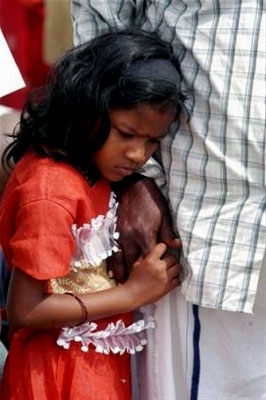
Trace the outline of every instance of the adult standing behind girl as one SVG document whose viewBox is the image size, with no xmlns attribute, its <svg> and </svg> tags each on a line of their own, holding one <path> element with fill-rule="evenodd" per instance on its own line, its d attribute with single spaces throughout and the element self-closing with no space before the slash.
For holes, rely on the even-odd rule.
<svg viewBox="0 0 266 400">
<path fill-rule="evenodd" d="M 9 322 L 13 328 L 11 345 L 0 392 L 2 400 L 16 399 L 127 400 L 131 395 L 129 355 L 145 346 L 145 329 L 153 327 L 153 322 L 141 320 L 132 324 L 131 311 L 141 306 L 155 301 L 178 285 L 179 268 L 174 257 L 166 253 L 166 245 L 160 242 L 146 257 L 140 256 L 133 267 L 127 282 L 119 286 L 107 275 L 105 259 L 116 249 L 116 202 L 110 188 L 110 182 L 117 182 L 137 170 L 147 161 L 180 113 L 184 97 L 181 93 L 178 65 L 171 47 L 153 34 L 134 29 L 105 34 L 67 53 L 56 64 L 45 87 L 34 94 L 26 104 L 13 143 L 5 150 L 4 163 L 16 164 L 3 197 L 0 215 L 1 232 L 0 237 L 5 256 L 12 271 L 8 303 Z"/>
</svg>

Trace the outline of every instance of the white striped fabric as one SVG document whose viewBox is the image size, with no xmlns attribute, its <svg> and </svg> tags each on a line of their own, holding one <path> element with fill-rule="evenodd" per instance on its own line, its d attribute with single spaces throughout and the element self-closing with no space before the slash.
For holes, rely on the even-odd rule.
<svg viewBox="0 0 266 400">
<path fill-rule="evenodd" d="M 72 0 L 75 41 L 78 45 L 110 27 L 125 27 L 134 22 L 147 29 L 158 31 L 163 38 L 172 42 L 180 57 L 181 67 L 184 78 L 184 87 L 189 93 L 190 121 L 182 121 L 177 134 L 167 136 L 161 145 L 161 152 L 164 176 L 160 175 L 160 169 L 150 161 L 146 174 L 159 178 L 161 184 L 166 180 L 167 195 L 175 223 L 183 244 L 183 262 L 185 273 L 182 289 L 185 298 L 194 304 L 217 309 L 252 313 L 261 266 L 266 245 L 265 148 L 265 7 L 262 0 L 201 0 Z"/>
</svg>

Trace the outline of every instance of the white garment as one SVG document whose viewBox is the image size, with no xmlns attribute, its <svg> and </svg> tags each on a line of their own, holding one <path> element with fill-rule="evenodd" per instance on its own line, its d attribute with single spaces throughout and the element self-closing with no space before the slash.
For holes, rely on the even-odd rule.
<svg viewBox="0 0 266 400">
<path fill-rule="evenodd" d="M 265 90 L 265 9 L 261 0 L 222 0 L 208 1 L 190 0 L 186 1 L 176 0 L 159 1 L 155 0 L 73 0 L 73 14 L 75 43 L 81 43 L 112 27 L 123 28 L 131 24 L 138 24 L 145 29 L 155 31 L 165 40 L 170 42 L 179 59 L 181 72 L 183 76 L 183 90 L 188 93 L 189 120 L 183 118 L 178 129 L 167 135 L 160 144 L 161 174 L 152 158 L 145 167 L 145 175 L 152 177 L 161 185 L 164 178 L 166 196 L 171 210 L 174 226 L 181 237 L 183 248 L 183 264 L 185 275 L 182 285 L 182 291 L 187 301 L 203 306 L 218 309 L 251 313 L 256 293 L 259 275 L 266 247 L 266 218 L 265 143 L 266 139 Z"/>
<path fill-rule="evenodd" d="M 266 263 L 264 260 L 253 314 L 235 313 L 202 307 L 198 307 L 200 325 L 199 350 L 200 369 L 198 385 L 192 382 L 195 358 L 195 346 L 193 342 L 195 323 L 191 304 L 185 301 L 179 289 L 175 290 L 157 303 L 153 311 L 156 329 L 148 334 L 148 346 L 143 353 L 137 355 L 137 367 L 139 379 L 139 392 L 135 395 L 134 400 L 229 400 L 237 399 L 242 400 L 255 400 L 266 399 L 266 338 L 265 334 L 266 320 Z"/>
<path fill-rule="evenodd" d="M 265 182 L 265 1 L 257 0 L 72 0 L 75 43 L 81 43 L 112 27 L 122 28 L 134 23 L 149 30 L 155 30 L 165 39 L 169 40 L 180 56 L 181 70 L 184 77 L 184 88 L 191 91 L 191 113 L 189 123 L 183 120 L 176 135 L 167 135 L 160 146 L 164 177 L 154 164 L 150 167 L 150 175 L 165 183 L 165 193 L 170 206 L 175 227 L 182 239 L 184 255 L 183 260 L 186 276 L 182 286 L 183 296 L 178 289 L 156 304 L 154 314 L 157 324 L 154 335 L 150 337 L 146 354 L 141 354 L 142 360 L 137 368 L 141 393 L 136 395 L 136 400 L 258 400 L 266 398 L 265 287 L 265 263 L 263 259 L 266 247 Z M 201 329 L 199 348 L 200 371 L 194 366 L 196 348 L 193 338 L 195 323 L 193 312 L 198 312 Z M 192 375 L 194 379 L 193 392 L 191 387 Z"/>
<path fill-rule="evenodd" d="M 6 41 L 0 28 L 0 61 L 1 59 L 0 66 L 0 97 L 4 96 L 19 89 L 24 88 L 25 84 L 14 59 L 10 51 Z"/>
</svg>

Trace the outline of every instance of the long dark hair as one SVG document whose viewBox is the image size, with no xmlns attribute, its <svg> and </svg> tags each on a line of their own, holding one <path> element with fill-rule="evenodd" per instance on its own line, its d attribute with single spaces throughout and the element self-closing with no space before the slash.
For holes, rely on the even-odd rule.
<svg viewBox="0 0 266 400">
<path fill-rule="evenodd" d="M 54 66 L 49 75 L 46 85 L 31 94 L 24 106 L 18 127 L 12 135 L 14 140 L 5 150 L 2 160 L 4 166 L 10 167 L 22 157 L 24 153 L 31 149 L 41 156 L 49 156 L 56 160 L 64 160 L 89 175 L 95 173 L 90 156 L 105 143 L 110 130 L 109 110 L 115 108 L 129 109 L 140 103 L 148 104 L 154 107 L 167 106 L 175 107 L 177 117 L 182 107 L 184 98 L 179 87 L 167 81 L 152 78 L 138 79 L 137 75 L 131 76 L 128 72 L 129 66 L 141 60 L 162 59 L 169 60 L 178 71 L 179 65 L 171 46 L 159 38 L 156 33 L 149 33 L 134 27 L 127 29 L 104 34 L 64 54 Z"/>
</svg>

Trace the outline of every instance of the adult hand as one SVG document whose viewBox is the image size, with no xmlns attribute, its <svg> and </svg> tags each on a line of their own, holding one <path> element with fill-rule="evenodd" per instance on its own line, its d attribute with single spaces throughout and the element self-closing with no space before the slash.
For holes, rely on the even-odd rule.
<svg viewBox="0 0 266 400">
<path fill-rule="evenodd" d="M 141 254 L 145 257 L 154 247 L 156 243 L 161 242 L 165 243 L 169 249 L 178 250 L 181 248 L 181 241 L 177 239 L 172 227 L 171 217 L 165 200 L 152 179 L 144 178 L 123 188 L 118 195 L 119 204 L 118 211 L 118 220 L 117 229 L 120 233 L 119 243 L 121 251 L 113 255 L 109 261 L 108 266 L 117 281 L 121 283 L 127 279 L 131 267 L 136 261 Z"/>
</svg>

